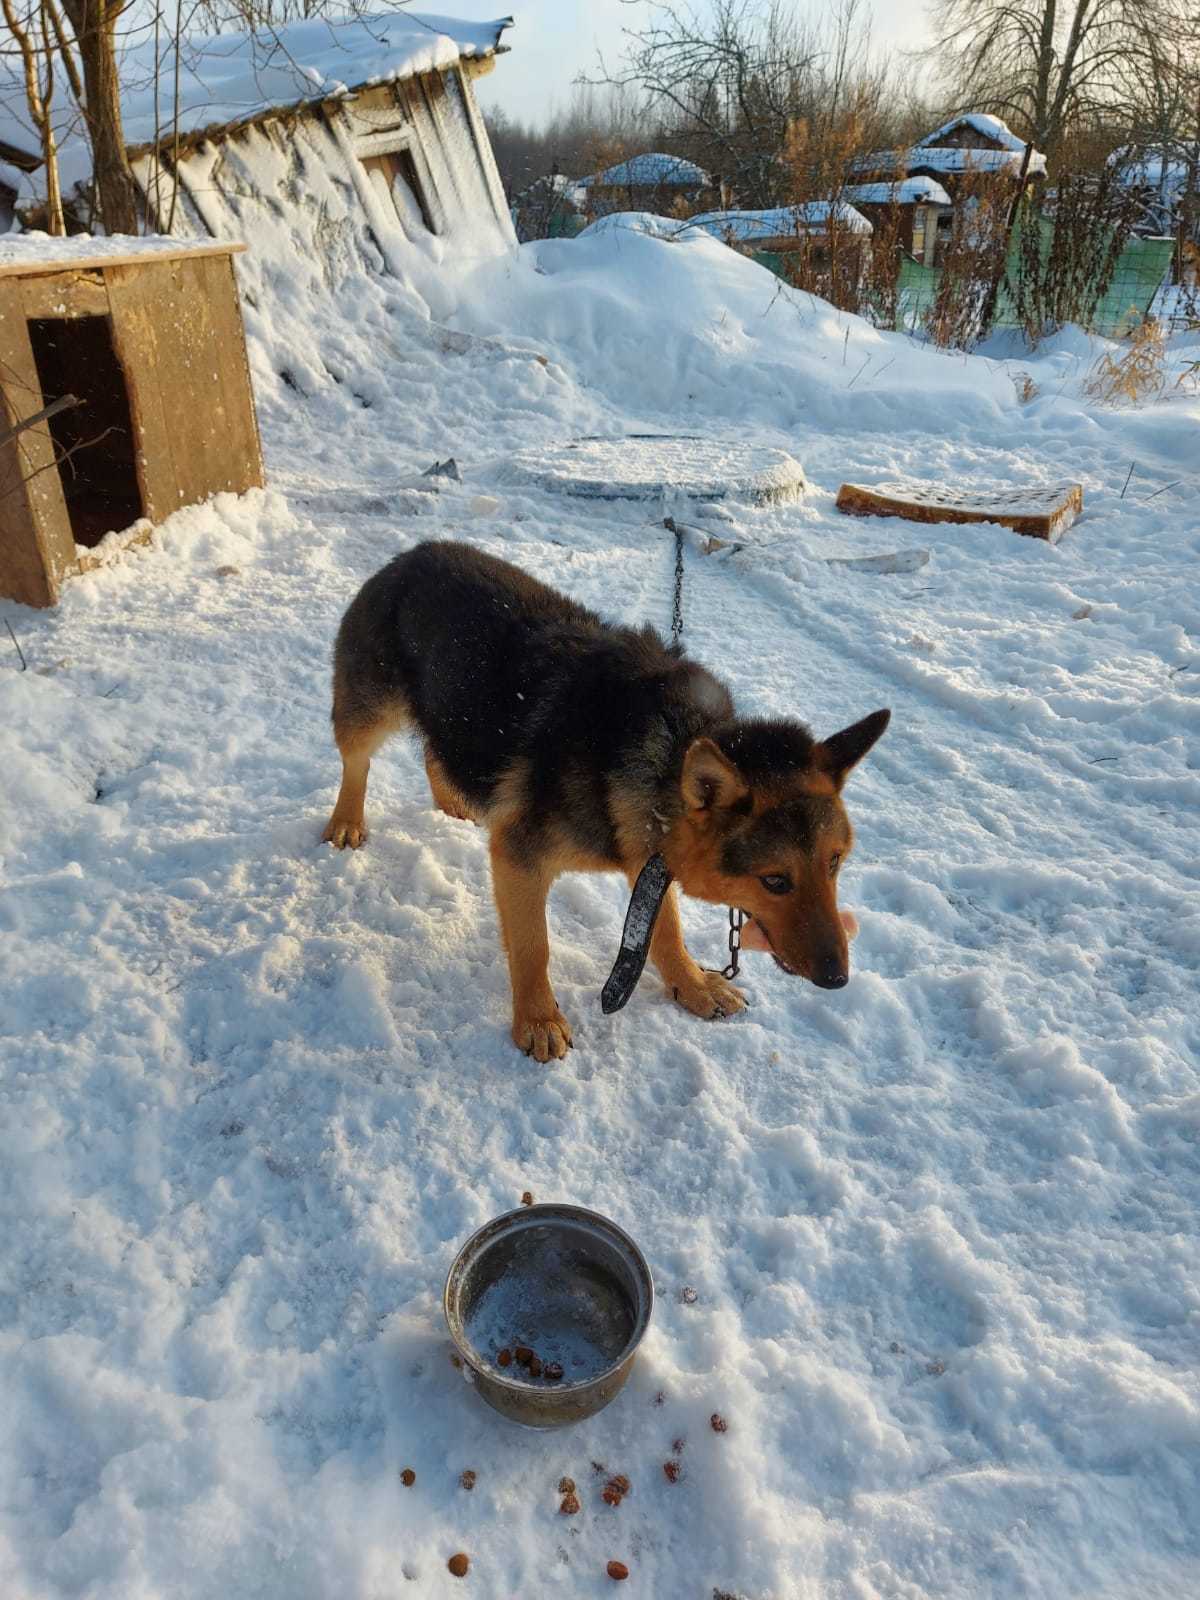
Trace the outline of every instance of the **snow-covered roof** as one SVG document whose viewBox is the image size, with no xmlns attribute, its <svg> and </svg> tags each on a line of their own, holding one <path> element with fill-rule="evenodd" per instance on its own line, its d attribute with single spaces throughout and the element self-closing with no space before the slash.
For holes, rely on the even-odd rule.
<svg viewBox="0 0 1200 1600">
<path fill-rule="evenodd" d="M 45 267 L 66 268 L 84 265 L 121 265 L 156 257 L 178 258 L 242 252 L 246 246 L 231 241 L 187 240 L 158 235 L 146 236 L 117 235 L 101 237 L 86 234 L 58 237 L 38 231 L 0 235 L 0 277 Z"/>
<path fill-rule="evenodd" d="M 810 202 L 795 206 L 756 210 L 713 211 L 687 219 L 687 227 L 700 227 L 719 239 L 731 238 L 744 242 L 827 229 L 832 219 L 850 232 L 868 235 L 873 232 L 871 223 L 851 205 L 839 200 Z"/>
<path fill-rule="evenodd" d="M 952 204 L 951 198 L 943 186 L 931 177 L 921 175 L 892 182 L 880 182 L 849 186 L 843 192 L 843 197 L 852 204 L 902 204 L 925 203 L 948 206 Z"/>
<path fill-rule="evenodd" d="M 953 118 L 917 142 L 916 148 L 939 145 L 947 136 L 964 127 L 969 127 L 978 133 L 996 141 L 1001 148 L 1020 154 L 1024 152 L 1025 142 L 1016 135 L 1001 118 L 985 113 L 964 113 Z"/>
<path fill-rule="evenodd" d="M 597 173 L 578 180 L 582 187 L 600 186 L 655 187 L 661 186 L 706 187 L 711 181 L 708 174 L 696 164 L 679 157 L 659 152 L 650 152 L 635 156 Z"/>
<path fill-rule="evenodd" d="M 322 18 L 287 23 L 262 31 L 184 37 L 179 48 L 180 86 L 179 131 L 186 135 L 209 126 L 243 123 L 275 108 L 340 96 L 363 87 L 453 65 L 458 59 L 494 55 L 512 18 L 475 22 L 405 11 L 333 21 Z M 122 120 L 128 146 L 150 144 L 173 134 L 174 43 L 168 32 L 156 56 L 153 35 L 142 31 L 137 44 L 124 48 L 120 61 Z M 0 55 L 0 140 L 31 151 L 41 148 L 30 124 L 17 60 Z M 74 115 L 59 133 L 60 166 L 65 187 L 87 178 L 91 169 L 90 149 Z M 69 104 L 67 85 L 60 82 L 55 100 L 61 108 Z M 156 75 L 159 83 L 158 108 L 154 93 Z"/>
</svg>

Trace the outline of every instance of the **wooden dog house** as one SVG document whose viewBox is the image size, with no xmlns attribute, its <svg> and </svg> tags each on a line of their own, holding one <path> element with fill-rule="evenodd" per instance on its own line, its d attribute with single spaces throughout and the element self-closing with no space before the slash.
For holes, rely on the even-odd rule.
<svg viewBox="0 0 1200 1600">
<path fill-rule="evenodd" d="M 265 481 L 232 254 L 246 248 L 239 243 L 17 236 L 0 242 L 0 593 L 37 607 L 55 604 L 63 578 L 90 565 L 88 554 L 107 534 L 128 531 L 131 540 L 142 538 L 174 511 L 223 491 L 241 492 Z M 52 404 L 66 395 L 76 402 L 56 411 Z M 49 407 L 54 413 L 21 429 Z"/>
</svg>

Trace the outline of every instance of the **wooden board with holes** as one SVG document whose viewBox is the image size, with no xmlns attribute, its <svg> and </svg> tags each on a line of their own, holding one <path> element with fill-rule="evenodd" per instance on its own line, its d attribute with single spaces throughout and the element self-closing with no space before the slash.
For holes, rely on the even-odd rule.
<svg viewBox="0 0 1200 1600">
<path fill-rule="evenodd" d="M 924 482 L 906 481 L 867 486 L 846 483 L 841 486 L 836 503 L 838 510 L 857 516 L 891 516 L 922 523 L 997 523 L 1024 535 L 1055 542 L 1082 511 L 1083 493 L 1080 483 L 1016 486 L 1009 484 L 978 485 L 967 488 Z"/>
</svg>

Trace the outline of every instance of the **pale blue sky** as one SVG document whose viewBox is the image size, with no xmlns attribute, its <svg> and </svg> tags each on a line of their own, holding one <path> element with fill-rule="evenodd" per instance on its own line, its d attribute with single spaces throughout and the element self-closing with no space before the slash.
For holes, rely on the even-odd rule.
<svg viewBox="0 0 1200 1600">
<path fill-rule="evenodd" d="M 566 103 L 572 80 L 581 72 L 594 73 L 599 48 L 615 63 L 622 53 L 622 27 L 638 26 L 637 19 L 649 15 L 647 4 L 625 5 L 619 0 L 510 0 L 509 7 L 496 0 L 442 0 L 446 13 L 478 21 L 511 12 L 517 25 L 506 35 L 512 53 L 500 59 L 493 74 L 478 84 L 479 97 L 485 105 L 494 104 L 525 121 L 540 121 L 555 103 Z M 919 44 L 926 31 L 926 0 L 883 0 L 875 6 L 873 36 L 882 49 L 895 50 Z M 813 0 L 810 9 L 818 13 L 828 8 Z M 430 0 L 421 0 L 415 9 L 422 9 Z"/>
</svg>

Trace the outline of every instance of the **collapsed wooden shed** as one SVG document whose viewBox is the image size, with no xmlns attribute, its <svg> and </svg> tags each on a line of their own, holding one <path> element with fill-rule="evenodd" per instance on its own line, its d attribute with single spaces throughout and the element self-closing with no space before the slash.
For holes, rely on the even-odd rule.
<svg viewBox="0 0 1200 1600">
<path fill-rule="evenodd" d="M 63 578 L 95 562 L 89 553 L 112 532 L 141 538 L 173 512 L 223 491 L 240 492 L 263 484 L 262 458 L 232 256 L 245 248 L 241 243 L 13 236 L 0 245 L 0 595 L 39 607 L 56 603 Z M 76 402 L 24 427 L 68 394 Z"/>
</svg>

